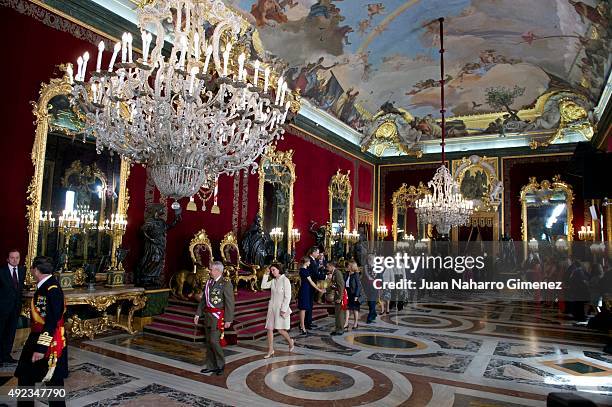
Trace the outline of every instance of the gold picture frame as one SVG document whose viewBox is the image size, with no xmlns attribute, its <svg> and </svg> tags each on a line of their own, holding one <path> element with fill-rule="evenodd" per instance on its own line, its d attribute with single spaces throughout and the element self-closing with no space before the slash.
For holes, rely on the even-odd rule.
<svg viewBox="0 0 612 407">
<path fill-rule="evenodd" d="M 48 111 L 50 102 L 54 97 L 62 95 L 72 95 L 72 86 L 66 71 L 70 64 L 60 65 L 60 69 L 65 72 L 61 78 L 53 78 L 47 83 L 43 83 L 39 92 L 39 98 L 37 102 L 32 102 L 36 128 L 34 142 L 31 155 L 34 172 L 27 191 L 28 245 L 26 259 L 26 265 L 30 264 L 37 255 L 37 250 L 39 231 L 39 224 L 45 165 L 45 158 L 48 134 L 50 129 L 51 116 Z M 119 191 L 117 199 L 117 213 L 126 216 L 129 203 L 129 192 L 126 185 L 130 170 L 130 162 L 122 157 L 120 166 L 119 181 Z M 114 254 L 121 243 L 121 237 L 112 240 L 112 253 Z M 29 272 L 26 277 L 26 285 L 33 285 L 34 279 Z M 54 127 L 53 131 L 62 131 Z"/>
</svg>

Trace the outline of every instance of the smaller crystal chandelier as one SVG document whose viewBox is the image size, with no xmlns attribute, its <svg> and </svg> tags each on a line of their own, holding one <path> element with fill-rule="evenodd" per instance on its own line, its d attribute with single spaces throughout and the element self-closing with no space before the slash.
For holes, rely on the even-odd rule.
<svg viewBox="0 0 612 407">
<path fill-rule="evenodd" d="M 442 165 L 437 170 L 432 180 L 428 182 L 428 186 L 433 188 L 433 193 L 420 199 L 415 202 L 415 210 L 420 221 L 435 226 L 439 234 L 444 235 L 448 235 L 452 226 L 462 225 L 468 222 L 473 211 L 473 202 L 465 199 L 460 192 L 459 185 L 453 178 L 449 170 L 445 164 L 445 140 L 444 77 L 443 18 L 440 18 L 440 44 L 441 66 L 441 78 L 440 82 L 441 88 L 441 145 Z"/>
</svg>

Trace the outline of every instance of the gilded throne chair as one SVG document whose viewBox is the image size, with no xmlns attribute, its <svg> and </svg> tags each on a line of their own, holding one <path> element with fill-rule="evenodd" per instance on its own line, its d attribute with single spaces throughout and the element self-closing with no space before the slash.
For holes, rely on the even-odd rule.
<svg viewBox="0 0 612 407">
<path fill-rule="evenodd" d="M 192 239 L 189 245 L 189 251 L 193 264 L 193 270 L 182 270 L 174 274 L 170 281 L 170 287 L 172 295 L 177 298 L 184 300 L 198 300 L 209 277 L 209 273 L 213 260 L 212 247 L 205 230 L 199 230 Z"/>
<path fill-rule="evenodd" d="M 233 232 L 229 232 L 225 236 L 222 241 L 220 246 L 220 250 L 223 264 L 228 273 L 234 287 L 234 292 L 237 293 L 238 284 L 242 281 L 249 285 L 252 291 L 256 293 L 257 289 L 256 287 L 258 279 L 257 274 L 259 266 L 255 265 L 250 265 L 243 262 L 241 260 L 237 239 Z"/>
</svg>

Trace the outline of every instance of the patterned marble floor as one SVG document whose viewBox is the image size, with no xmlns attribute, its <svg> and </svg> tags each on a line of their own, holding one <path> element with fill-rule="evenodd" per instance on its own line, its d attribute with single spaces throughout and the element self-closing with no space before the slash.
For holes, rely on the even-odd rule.
<svg viewBox="0 0 612 407">
<path fill-rule="evenodd" d="M 118 334 L 77 344 L 70 348 L 71 374 L 66 384 L 69 395 L 69 406 L 270 406 L 283 405 L 308 406 L 365 406 L 544 406 L 549 392 L 578 392 L 602 406 L 612 405 L 612 356 L 600 352 L 607 337 L 596 332 L 574 326 L 555 310 L 502 301 L 443 302 L 433 301 L 406 305 L 401 312 L 393 312 L 370 325 L 364 323 L 342 336 L 330 337 L 332 317 L 319 321 L 319 326 L 307 337 L 297 336 L 295 353 L 287 353 L 287 346 L 278 337 L 275 357 L 264 360 L 266 339 L 241 343 L 227 348 L 226 376 L 212 377 L 198 373 L 206 358 L 201 345 L 147 335 Z"/>
</svg>

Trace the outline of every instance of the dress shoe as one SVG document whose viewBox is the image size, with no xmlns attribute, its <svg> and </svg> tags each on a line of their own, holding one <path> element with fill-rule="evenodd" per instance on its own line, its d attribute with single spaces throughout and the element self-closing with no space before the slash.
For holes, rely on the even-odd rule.
<svg viewBox="0 0 612 407">
<path fill-rule="evenodd" d="M 216 371 L 216 369 L 203 369 L 202 368 L 201 373 L 205 374 L 212 373 Z"/>
<path fill-rule="evenodd" d="M 308 327 L 306 328 L 309 329 L 316 328 L 319 326 L 317 325 L 313 323 L 314 324 L 312 324 Z"/>
<path fill-rule="evenodd" d="M 218 369 L 214 370 L 213 374 L 217 376 L 222 376 L 224 373 L 224 368 L 220 368 L 222 369 Z"/>
<path fill-rule="evenodd" d="M 343 331 L 342 333 L 334 331 L 335 332 L 331 332 L 330 335 L 333 336 L 339 336 L 343 334 Z"/>
</svg>

